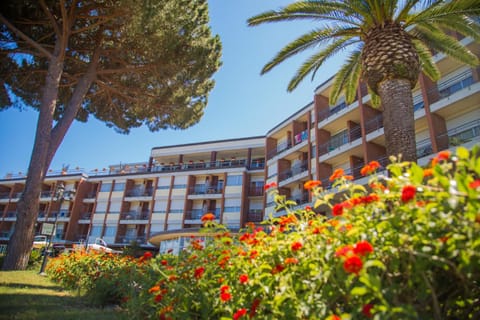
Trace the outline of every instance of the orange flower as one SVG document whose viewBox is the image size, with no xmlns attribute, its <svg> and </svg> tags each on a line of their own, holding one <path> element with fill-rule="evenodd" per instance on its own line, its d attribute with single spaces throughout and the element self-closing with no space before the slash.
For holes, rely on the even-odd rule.
<svg viewBox="0 0 480 320">
<path fill-rule="evenodd" d="M 433 169 L 427 168 L 429 169 L 424 169 L 423 173 L 423 177 L 429 177 L 433 175 Z"/>
<path fill-rule="evenodd" d="M 290 258 L 286 258 L 284 262 L 285 262 L 286 266 L 288 264 L 298 264 L 299 260 L 296 258 L 288 257 Z"/>
<path fill-rule="evenodd" d="M 371 161 L 361 169 L 360 173 L 364 176 L 368 175 L 374 172 L 379 168 L 381 167 L 380 163 L 379 162 L 374 160 L 375 161 Z"/>
<path fill-rule="evenodd" d="M 450 158 L 451 152 L 447 150 L 443 150 L 445 151 L 440 151 L 437 156 L 437 159 L 441 161 L 442 160 L 448 160 Z"/>
<path fill-rule="evenodd" d="M 344 170 L 341 168 L 337 169 L 336 169 L 331 176 L 330 175 L 329 181 L 333 181 L 340 178 L 345 175 Z"/>
<path fill-rule="evenodd" d="M 336 250 L 335 255 L 336 257 L 340 257 L 344 258 L 351 255 L 353 253 L 354 247 L 351 245 L 346 245 L 341 247 Z"/>
<path fill-rule="evenodd" d="M 160 291 L 160 286 L 156 285 L 158 286 L 154 286 L 152 287 L 147 291 L 150 293 L 154 293 Z"/>
<path fill-rule="evenodd" d="M 309 190 L 310 190 L 316 187 L 321 185 L 321 182 L 317 180 L 310 180 L 304 183 L 304 189 Z"/>
<path fill-rule="evenodd" d="M 208 221 L 213 221 L 215 219 L 215 215 L 212 213 L 207 213 L 201 217 L 201 221 L 204 223 Z"/>
</svg>

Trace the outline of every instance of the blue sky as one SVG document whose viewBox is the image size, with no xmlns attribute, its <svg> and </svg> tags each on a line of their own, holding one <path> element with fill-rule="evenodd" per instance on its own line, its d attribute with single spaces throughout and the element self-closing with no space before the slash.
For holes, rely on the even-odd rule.
<svg viewBox="0 0 480 320">
<path fill-rule="evenodd" d="M 59 171 L 63 165 L 68 165 L 72 168 L 80 167 L 88 171 L 114 164 L 148 161 L 150 151 L 153 147 L 264 135 L 271 129 L 301 108 L 312 101 L 315 88 L 334 74 L 342 61 L 338 59 L 329 61 L 317 74 L 313 82 L 308 78 L 289 94 L 286 90 L 288 82 L 303 60 L 310 55 L 311 51 L 288 60 L 265 75 L 260 76 L 260 70 L 283 46 L 314 27 L 312 23 L 296 22 L 267 24 L 248 28 L 246 21 L 249 17 L 271 9 L 276 9 L 294 1 L 292 0 L 209 0 L 210 22 L 214 33 L 220 35 L 223 47 L 222 66 L 215 76 L 216 86 L 210 94 L 208 104 L 203 117 L 198 124 L 186 130 L 166 130 L 151 133 L 146 127 L 133 129 L 129 135 L 122 135 L 91 117 L 87 123 L 75 122 L 68 132 L 54 159 L 50 168 Z M 7 173 L 25 172 L 28 167 L 32 150 L 38 113 L 28 108 L 22 111 L 11 109 L 0 112 L 0 179 Z"/>
</svg>

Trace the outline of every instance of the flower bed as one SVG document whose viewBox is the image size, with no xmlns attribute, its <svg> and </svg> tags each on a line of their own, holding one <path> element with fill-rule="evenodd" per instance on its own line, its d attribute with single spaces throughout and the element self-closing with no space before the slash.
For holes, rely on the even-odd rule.
<svg viewBox="0 0 480 320">
<path fill-rule="evenodd" d="M 355 185 L 340 169 L 331 176 L 336 194 L 325 192 L 318 181 L 309 181 L 304 185 L 312 194 L 314 206 L 299 210 L 289 209 L 295 204 L 278 194 L 275 184 L 266 185 L 274 196 L 278 210 L 284 210 L 285 215 L 270 219 L 262 227 L 251 225 L 238 236 L 231 235 L 227 229 L 206 217 L 204 221 L 204 230 L 218 234 L 205 243 L 193 238 L 191 247 L 177 255 L 167 254 L 158 256 L 130 269 L 133 275 L 126 281 L 131 284 L 124 306 L 133 318 L 144 319 L 399 319 L 472 319 L 480 315 L 480 161 L 476 147 L 471 151 L 458 147 L 455 157 L 444 151 L 431 161 L 433 165 L 425 170 L 414 163 L 394 163 L 388 166 L 389 176 L 378 175 L 379 165 L 372 161 L 361 171 L 370 178 L 367 186 Z M 60 264 L 53 268 L 69 268 Z"/>
</svg>

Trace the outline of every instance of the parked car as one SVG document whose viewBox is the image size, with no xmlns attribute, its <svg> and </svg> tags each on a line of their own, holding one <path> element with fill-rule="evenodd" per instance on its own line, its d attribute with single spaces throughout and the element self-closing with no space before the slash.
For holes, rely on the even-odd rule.
<svg viewBox="0 0 480 320">
<path fill-rule="evenodd" d="M 48 237 L 44 235 L 38 235 L 34 237 L 33 248 L 36 249 L 42 249 L 48 246 Z"/>
<path fill-rule="evenodd" d="M 118 251 L 108 247 L 107 243 L 101 238 L 96 238 L 94 243 L 89 243 L 87 246 L 87 251 L 93 250 L 94 251 L 112 253 L 121 253 L 121 251 Z"/>
</svg>

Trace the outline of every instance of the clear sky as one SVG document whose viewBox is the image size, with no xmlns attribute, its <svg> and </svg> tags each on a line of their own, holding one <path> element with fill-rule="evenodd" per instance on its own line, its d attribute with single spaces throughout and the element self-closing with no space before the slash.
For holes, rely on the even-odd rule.
<svg viewBox="0 0 480 320">
<path fill-rule="evenodd" d="M 100 169 L 112 164 L 142 162 L 147 161 L 153 147 L 265 135 L 268 131 L 313 100 L 314 89 L 333 75 L 342 61 L 338 59 L 329 61 L 317 74 L 312 82 L 310 76 L 291 93 L 286 92 L 288 82 L 300 65 L 313 51 L 289 59 L 265 75 L 260 76 L 260 70 L 282 47 L 316 26 L 305 22 L 277 23 L 248 27 L 246 21 L 251 16 L 289 4 L 294 0 L 209 0 L 210 22 L 214 34 L 219 34 L 223 45 L 222 66 L 214 77 L 217 84 L 209 96 L 208 104 L 203 117 L 197 125 L 185 130 L 168 130 L 153 132 L 144 127 L 133 129 L 129 135 L 119 134 L 91 116 L 87 123 L 74 122 L 58 150 L 50 168 L 54 170 L 60 170 L 64 164 L 74 168 L 78 167 L 87 170 Z M 7 173 L 26 172 L 31 156 L 38 113 L 32 109 L 26 108 L 25 110 L 11 109 L 0 112 L 0 179 Z"/>
</svg>

